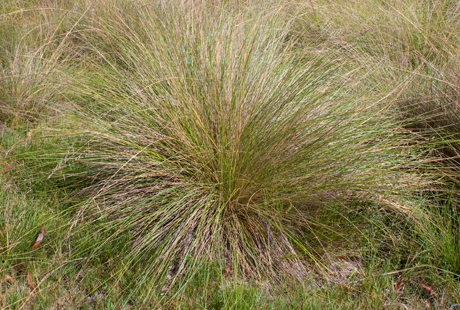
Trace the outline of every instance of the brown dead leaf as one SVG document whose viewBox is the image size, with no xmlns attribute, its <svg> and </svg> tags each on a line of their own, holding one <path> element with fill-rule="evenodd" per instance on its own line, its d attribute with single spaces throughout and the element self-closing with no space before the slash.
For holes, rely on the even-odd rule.
<svg viewBox="0 0 460 310">
<path fill-rule="evenodd" d="M 32 292 L 34 292 L 35 288 L 35 287 L 32 282 L 31 279 L 30 274 L 28 274 L 27 279 L 27 284 Z"/>
<path fill-rule="evenodd" d="M 226 278 L 230 275 L 232 274 L 232 268 L 231 266 L 227 264 L 225 270 L 224 269 L 223 274 L 224 278 Z"/>
<path fill-rule="evenodd" d="M 429 286 L 426 285 L 422 282 L 421 284 L 423 288 L 430 292 L 433 292 L 433 289 Z"/>
<path fill-rule="evenodd" d="M 43 226 L 41 230 L 41 232 L 38 236 L 35 243 L 32 245 L 31 249 L 33 249 L 37 248 L 43 239 L 44 237 L 45 230 L 45 226 Z"/>
<path fill-rule="evenodd" d="M 10 165 L 2 169 L 2 172 L 5 172 L 10 169 L 16 167 L 14 165 Z"/>
<path fill-rule="evenodd" d="M 11 276 L 7 275 L 6 274 L 5 279 L 6 281 L 11 284 L 14 284 L 15 281 L 14 280 Z"/>
<path fill-rule="evenodd" d="M 394 285 L 394 289 L 397 290 L 404 289 L 404 285 L 402 281 L 397 281 Z"/>
</svg>

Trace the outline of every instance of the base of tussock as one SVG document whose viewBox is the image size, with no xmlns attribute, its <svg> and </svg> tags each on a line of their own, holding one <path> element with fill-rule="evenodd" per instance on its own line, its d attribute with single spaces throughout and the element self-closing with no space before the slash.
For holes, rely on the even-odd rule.
<svg viewBox="0 0 460 310">
<path fill-rule="evenodd" d="M 7 221 L 1 227 L 2 234 L 1 267 L 2 272 L 0 302 L 3 308 L 22 308 L 39 309 L 64 307 L 70 309 L 85 307 L 96 309 L 149 309 L 153 308 L 218 309 L 256 309 L 261 307 L 279 309 L 297 308 L 330 309 L 372 309 L 408 307 L 412 309 L 447 308 L 458 300 L 459 285 L 454 274 L 448 272 L 452 265 L 443 263 L 449 250 L 456 249 L 447 243 L 438 243 L 447 237 L 451 222 L 419 222 L 420 230 L 414 229 L 408 220 L 394 221 L 395 217 L 389 213 L 387 217 L 377 209 L 366 214 L 358 211 L 355 217 L 344 216 L 342 223 L 335 217 L 333 222 L 337 225 L 325 246 L 335 243 L 335 247 L 323 248 L 322 268 L 312 267 L 302 281 L 280 281 L 273 283 L 262 280 L 244 280 L 234 278 L 233 271 L 217 266 L 203 266 L 190 278 L 187 286 L 182 287 L 179 282 L 147 296 L 148 288 L 143 286 L 134 289 L 141 270 L 132 269 L 120 275 L 114 273 L 124 261 L 117 251 L 108 246 L 92 258 L 73 252 L 72 244 L 79 241 L 66 238 L 68 230 L 63 224 L 66 220 L 66 216 L 48 212 L 59 209 L 59 201 L 50 201 L 14 190 L 3 188 L 0 198 L 1 211 Z M 29 250 L 43 224 L 48 228 L 42 245 L 34 250 Z M 347 221 L 356 225 L 360 223 L 360 233 L 336 236 L 346 225 Z M 28 278 L 37 291 L 31 292 Z M 429 225 L 436 225 L 435 230 Z M 427 290 L 422 284 L 431 289 Z"/>
<path fill-rule="evenodd" d="M 371 1 L 358 9 L 353 2 L 329 1 L 290 2 L 276 1 L 158 1 L 153 3 L 117 1 L 92 3 L 82 0 L 71 3 L 61 1 L 1 3 L 0 82 L 0 213 L 5 220 L 0 225 L 0 308 L 184 309 L 401 309 L 447 308 L 460 301 L 458 217 L 458 95 L 456 23 L 458 14 L 449 1 L 423 1 L 395 0 L 381 4 Z M 30 249 L 44 225 L 46 238 L 35 248 Z"/>
</svg>

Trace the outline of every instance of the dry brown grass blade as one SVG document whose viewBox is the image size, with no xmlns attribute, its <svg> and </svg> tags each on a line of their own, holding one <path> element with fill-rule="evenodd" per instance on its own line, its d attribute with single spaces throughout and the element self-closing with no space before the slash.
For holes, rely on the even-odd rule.
<svg viewBox="0 0 460 310">
<path fill-rule="evenodd" d="M 35 287 L 32 282 L 30 275 L 29 273 L 27 276 L 27 284 L 29 287 L 32 293 L 35 291 Z"/>
</svg>

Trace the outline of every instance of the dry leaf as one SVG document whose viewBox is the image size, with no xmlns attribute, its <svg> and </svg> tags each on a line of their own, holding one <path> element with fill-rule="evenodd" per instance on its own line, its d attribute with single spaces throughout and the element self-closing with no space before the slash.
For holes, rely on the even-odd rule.
<svg viewBox="0 0 460 310">
<path fill-rule="evenodd" d="M 226 268 L 223 272 L 224 279 L 225 278 L 227 278 L 230 274 L 231 276 L 232 270 L 231 266 L 227 264 L 226 267 Z"/>
<path fill-rule="evenodd" d="M 421 284 L 423 288 L 430 292 L 433 292 L 433 289 L 429 286 L 425 285 L 422 281 L 422 284 Z"/>
<path fill-rule="evenodd" d="M 31 249 L 34 249 L 39 246 L 39 245 L 43 239 L 44 237 L 45 230 L 45 226 L 43 226 L 41 230 L 41 232 L 38 236 L 35 243 L 32 245 Z"/>
<path fill-rule="evenodd" d="M 14 280 L 11 276 L 7 275 L 6 274 L 5 278 L 8 283 L 13 284 L 14 284 Z"/>
<path fill-rule="evenodd" d="M 401 281 L 397 281 L 394 285 L 395 290 L 400 290 L 401 288 L 404 289 L 403 282 Z"/>
<path fill-rule="evenodd" d="M 31 280 L 30 274 L 28 274 L 27 279 L 27 284 L 31 290 L 32 292 L 36 289 L 35 288 Z"/>
<path fill-rule="evenodd" d="M 2 169 L 2 172 L 5 172 L 10 169 L 16 167 L 13 165 L 9 165 L 11 166 L 8 166 Z"/>
</svg>

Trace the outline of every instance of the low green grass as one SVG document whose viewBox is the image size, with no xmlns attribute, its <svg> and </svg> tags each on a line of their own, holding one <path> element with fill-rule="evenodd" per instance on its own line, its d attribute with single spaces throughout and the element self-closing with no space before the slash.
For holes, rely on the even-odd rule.
<svg viewBox="0 0 460 310">
<path fill-rule="evenodd" d="M 0 6 L 0 215 L 0 304 L 2 308 L 29 309 L 444 309 L 459 302 L 458 169 L 457 27 L 458 8 L 449 1 L 338 1 L 151 1 L 103 1 L 96 3 L 82 1 L 8 1 Z M 37 239 L 44 226 L 44 240 Z"/>
</svg>

